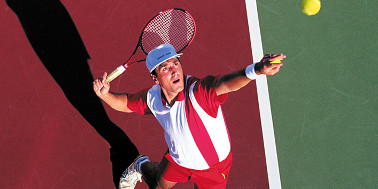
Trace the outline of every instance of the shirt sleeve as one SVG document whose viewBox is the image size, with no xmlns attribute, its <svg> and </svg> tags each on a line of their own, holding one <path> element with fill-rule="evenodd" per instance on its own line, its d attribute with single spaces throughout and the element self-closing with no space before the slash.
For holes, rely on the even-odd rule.
<svg viewBox="0 0 378 189">
<path fill-rule="evenodd" d="M 194 87 L 193 93 L 197 101 L 204 111 L 210 115 L 210 116 L 215 117 L 217 116 L 219 106 L 225 102 L 228 96 L 228 94 L 226 93 L 218 96 L 216 93 L 215 86 L 217 80 L 219 76 L 218 77 L 212 76 L 208 76 L 198 81 Z"/>
<path fill-rule="evenodd" d="M 132 94 L 128 94 L 127 99 L 128 99 L 127 106 L 130 110 L 139 114 L 146 115 L 152 114 L 147 104 L 147 93 L 149 89 L 145 89 L 138 92 L 139 93 Z"/>
</svg>

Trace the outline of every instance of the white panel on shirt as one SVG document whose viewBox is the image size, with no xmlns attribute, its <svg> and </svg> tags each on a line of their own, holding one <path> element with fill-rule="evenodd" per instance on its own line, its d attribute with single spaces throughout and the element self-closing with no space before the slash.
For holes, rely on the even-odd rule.
<svg viewBox="0 0 378 189">
<path fill-rule="evenodd" d="M 154 85 L 149 91 L 147 95 L 147 103 L 150 109 L 157 119 L 163 128 L 165 132 L 165 139 L 169 149 L 170 154 L 172 158 L 175 162 L 181 166 L 192 169 L 201 170 L 208 169 L 209 167 L 198 148 L 189 129 L 186 117 L 185 106 L 185 101 L 176 101 L 174 105 L 171 107 L 163 105 L 161 97 L 161 89 L 159 85 Z"/>
</svg>

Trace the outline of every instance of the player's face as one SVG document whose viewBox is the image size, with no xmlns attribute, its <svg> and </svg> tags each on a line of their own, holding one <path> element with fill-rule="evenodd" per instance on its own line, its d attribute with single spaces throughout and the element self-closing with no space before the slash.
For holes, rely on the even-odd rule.
<svg viewBox="0 0 378 189">
<path fill-rule="evenodd" d="M 155 82 L 160 85 L 167 98 L 172 98 L 178 95 L 178 93 L 182 91 L 184 88 L 184 81 L 183 72 L 180 61 L 176 58 L 173 58 L 166 61 L 161 64 L 156 68 L 156 72 L 157 76 Z"/>
</svg>

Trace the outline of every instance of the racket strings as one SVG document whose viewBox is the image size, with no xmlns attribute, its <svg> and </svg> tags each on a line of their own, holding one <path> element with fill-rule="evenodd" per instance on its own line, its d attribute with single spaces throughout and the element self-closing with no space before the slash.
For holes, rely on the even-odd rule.
<svg viewBox="0 0 378 189">
<path fill-rule="evenodd" d="M 189 45 L 193 38 L 195 34 L 195 25 L 194 21 L 191 16 L 187 13 L 181 10 L 172 9 L 163 12 L 150 21 L 144 30 L 142 37 L 142 43 L 141 45 L 142 49 L 146 54 L 157 46 L 161 44 L 168 43 L 174 46 L 177 52 L 179 52 Z"/>
</svg>

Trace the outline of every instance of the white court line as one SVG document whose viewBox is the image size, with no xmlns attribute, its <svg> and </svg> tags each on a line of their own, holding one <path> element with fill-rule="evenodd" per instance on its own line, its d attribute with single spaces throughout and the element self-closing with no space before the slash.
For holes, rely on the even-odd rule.
<svg viewBox="0 0 378 189">
<path fill-rule="evenodd" d="M 267 81 L 266 76 L 261 76 L 256 79 L 257 90 L 260 113 L 260 115 L 262 130 L 264 145 L 266 159 L 269 187 L 273 189 L 281 189 L 281 185 L 277 155 L 275 141 L 273 124 L 270 106 L 269 94 Z M 251 44 L 253 60 L 258 62 L 263 56 L 263 52 L 258 16 L 256 0 L 245 0 L 247 13 Z"/>
</svg>

